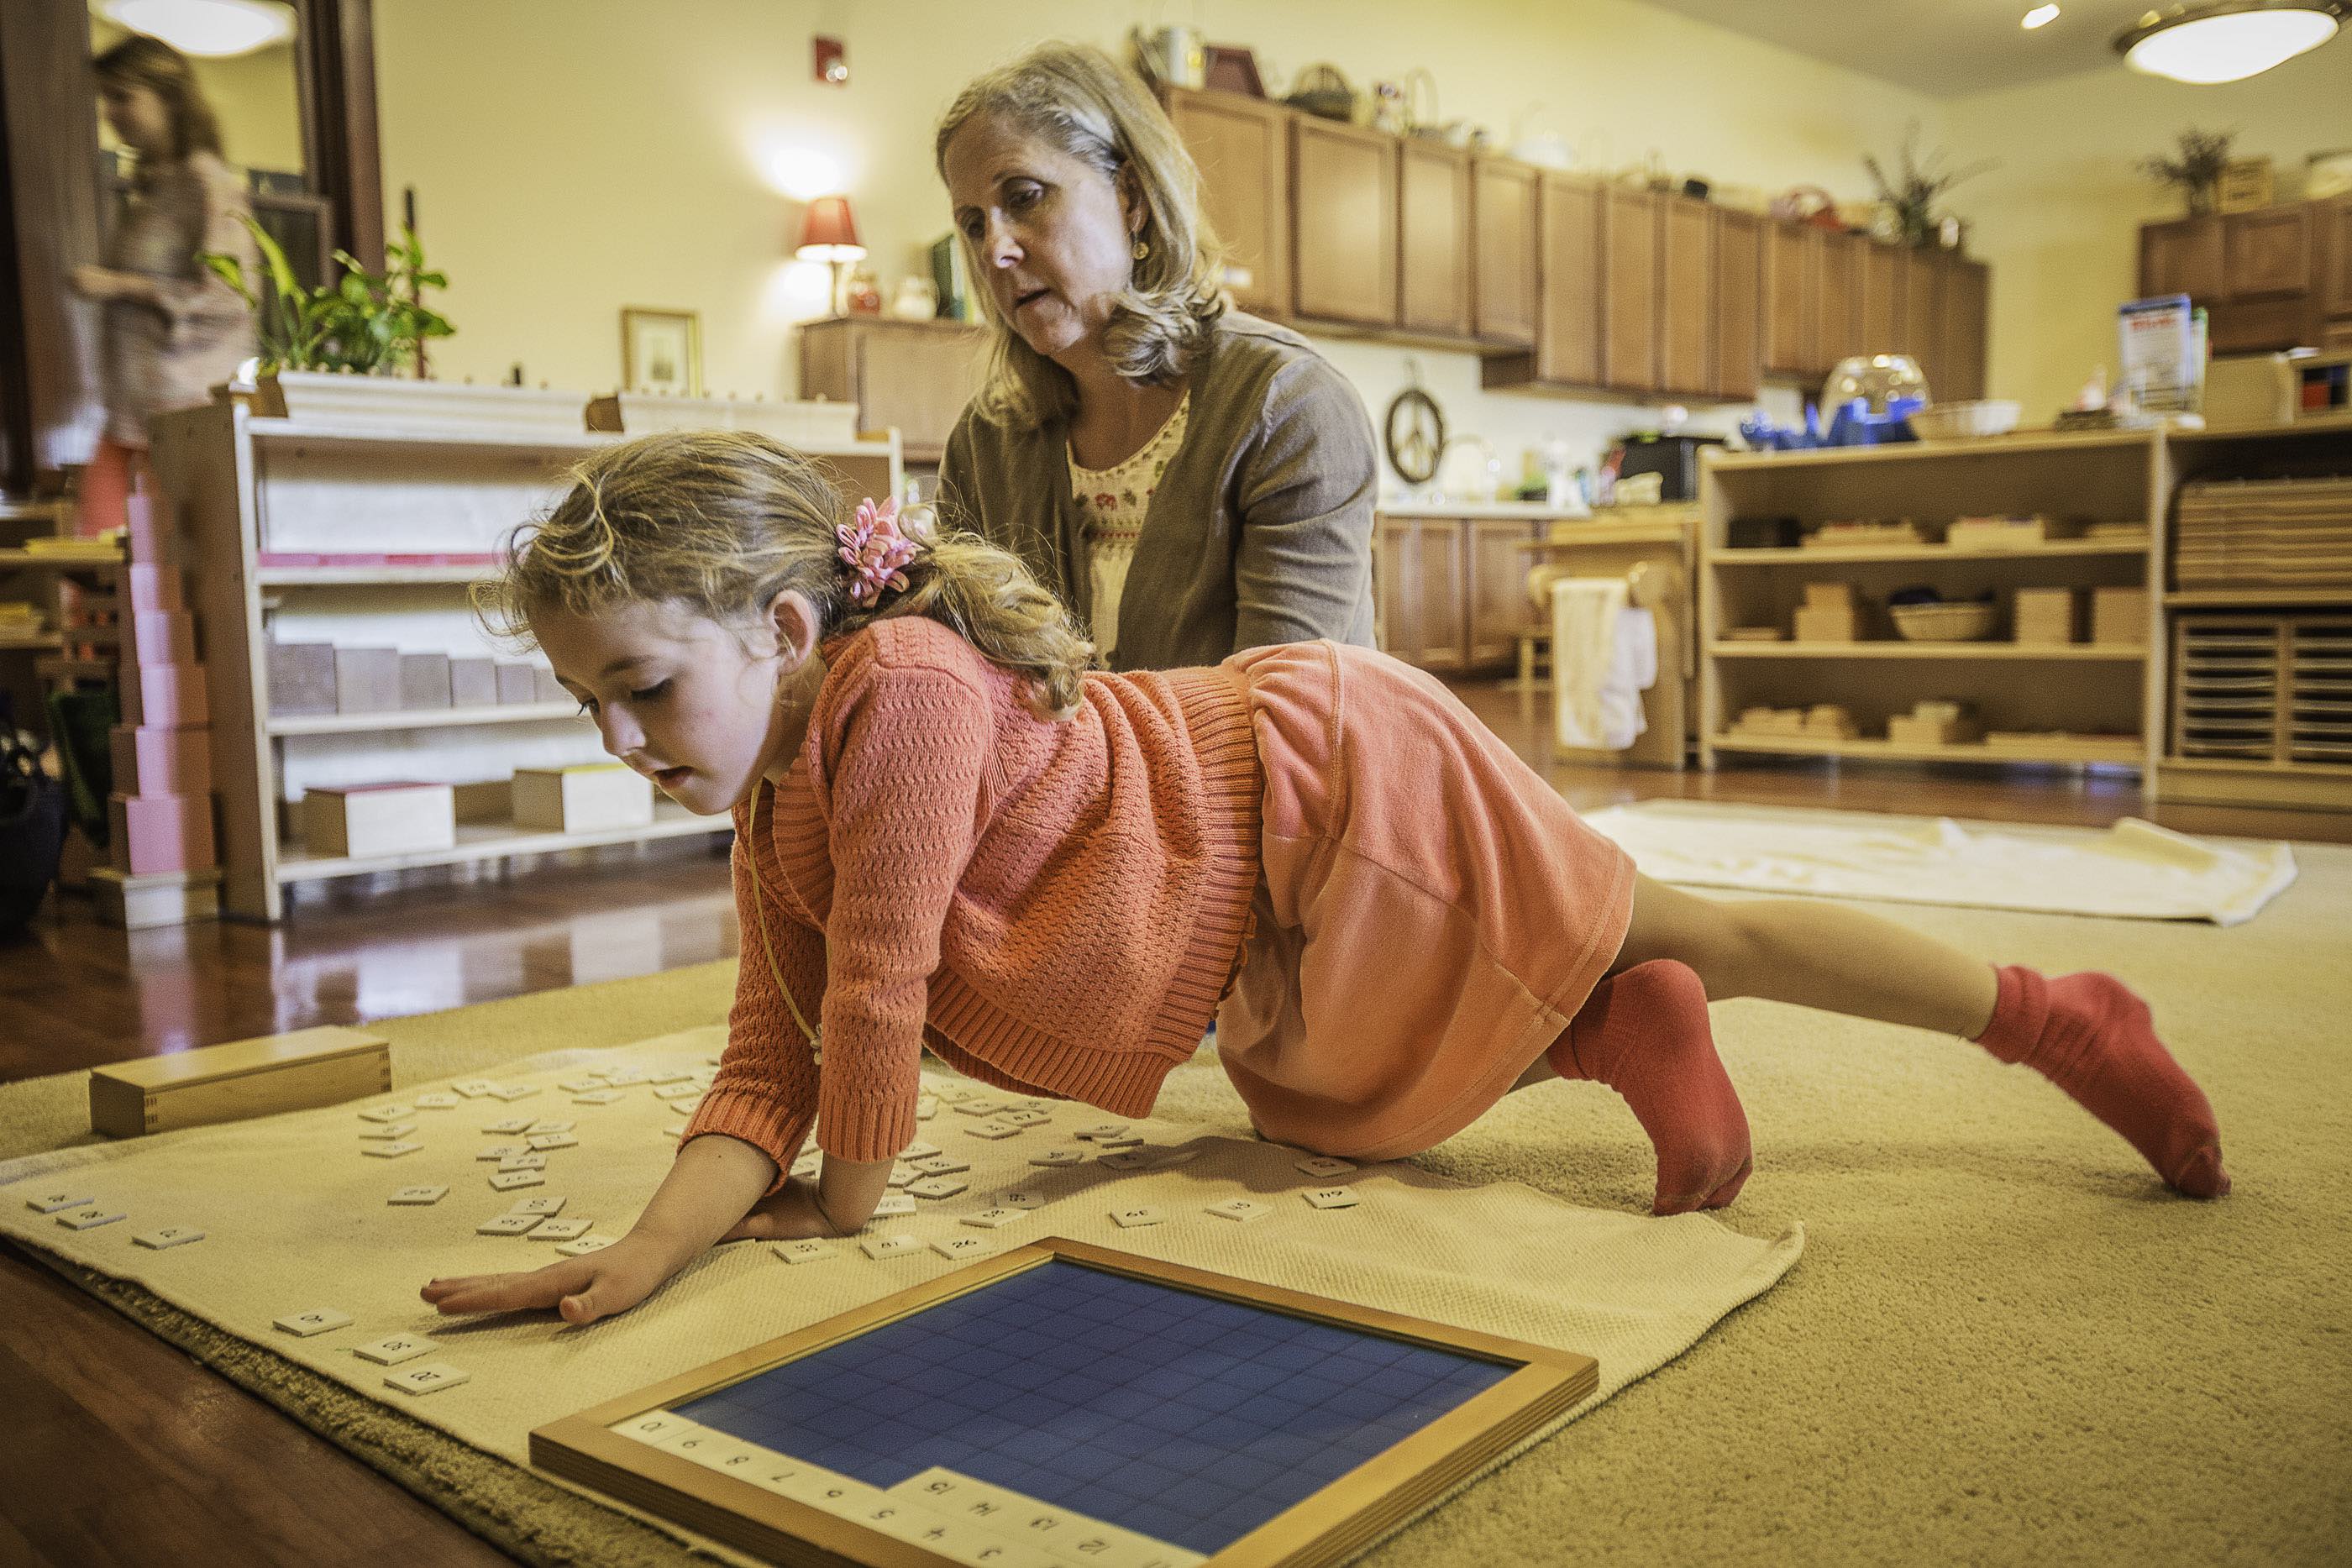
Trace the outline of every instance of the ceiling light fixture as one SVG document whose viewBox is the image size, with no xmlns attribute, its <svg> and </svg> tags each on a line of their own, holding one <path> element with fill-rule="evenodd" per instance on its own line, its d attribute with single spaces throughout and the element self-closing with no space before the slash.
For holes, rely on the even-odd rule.
<svg viewBox="0 0 2352 1568">
<path fill-rule="evenodd" d="M 2338 0 L 2221 0 L 2217 3 L 2174 6 L 2161 13 L 2151 11 L 2113 40 L 2115 47 L 2133 69 L 2182 82 L 2203 85 L 2238 80 L 2262 73 L 2329 41 L 2336 33 L 2347 7 Z"/>
<path fill-rule="evenodd" d="M 2044 4 L 2036 6 L 2025 13 L 2020 26 L 2026 30 L 2036 30 L 2056 19 L 2061 15 L 2061 7 L 2055 4 Z"/>
<path fill-rule="evenodd" d="M 203 57 L 224 57 L 246 55 L 293 37 L 296 18 L 290 7 L 282 4 L 259 4 L 253 0 L 106 0 L 101 12 L 108 19 L 131 31 L 154 37 L 186 55 Z"/>
</svg>

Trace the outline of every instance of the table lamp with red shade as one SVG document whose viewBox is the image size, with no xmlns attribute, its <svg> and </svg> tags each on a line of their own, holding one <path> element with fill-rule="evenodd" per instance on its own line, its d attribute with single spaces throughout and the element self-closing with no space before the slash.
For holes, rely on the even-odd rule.
<svg viewBox="0 0 2352 1568">
<path fill-rule="evenodd" d="M 798 259 L 824 261 L 831 267 L 832 283 L 828 297 L 828 314 L 839 316 L 841 268 L 845 263 L 863 259 L 867 252 L 859 240 L 846 195 L 820 196 L 808 204 L 795 256 Z"/>
</svg>

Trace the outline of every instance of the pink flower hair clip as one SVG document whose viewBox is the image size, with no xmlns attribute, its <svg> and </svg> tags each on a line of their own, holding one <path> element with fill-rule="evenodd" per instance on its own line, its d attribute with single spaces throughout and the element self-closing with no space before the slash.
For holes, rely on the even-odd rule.
<svg viewBox="0 0 2352 1568">
<path fill-rule="evenodd" d="M 908 531 L 900 531 L 898 503 L 894 497 L 877 503 L 869 497 L 858 505 L 854 524 L 836 526 L 840 559 L 851 569 L 850 597 L 859 606 L 873 607 L 886 590 L 904 590 L 909 585 L 902 569 L 919 552 L 923 540 L 911 517 Z"/>
</svg>

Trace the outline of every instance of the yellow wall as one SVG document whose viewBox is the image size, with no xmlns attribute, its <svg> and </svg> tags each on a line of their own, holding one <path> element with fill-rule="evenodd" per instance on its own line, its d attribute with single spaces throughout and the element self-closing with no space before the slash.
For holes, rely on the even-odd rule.
<svg viewBox="0 0 2352 1568">
<path fill-rule="evenodd" d="M 706 383 L 717 392 L 789 394 L 797 377 L 790 325 L 822 309 L 823 271 L 788 262 L 800 209 L 780 193 L 779 158 L 803 150 L 835 160 L 886 293 L 949 224 L 929 148 L 935 118 L 968 77 L 1050 37 L 1119 44 L 1129 22 L 1155 22 L 1166 5 L 1009 0 L 983 6 L 940 0 L 814 5 L 719 0 L 656 7 L 632 0 L 404 0 L 374 13 L 386 209 L 396 223 L 402 187 L 415 185 L 427 254 L 453 280 L 443 303 L 460 333 L 433 352 L 437 374 L 495 382 L 518 360 L 533 383 L 609 389 L 619 378 L 618 309 L 626 304 L 698 309 L 704 323 Z M 1434 73 L 1444 114 L 1555 131 L 1611 168 L 1657 152 L 1671 169 L 1769 189 L 1815 182 L 1850 198 L 1867 193 L 1858 150 L 1896 146 L 1907 120 L 1934 115 L 1931 99 L 1624 0 L 1559 5 L 1515 0 L 1372 0 L 1349 5 L 1203 0 L 1183 10 L 1211 38 L 1247 41 L 1276 92 L 1306 64 L 1329 60 L 1360 84 L 1422 61 Z M 1418 355 L 1455 429 L 1481 431 L 1503 447 L 1515 476 L 1521 447 L 1558 433 L 1590 449 L 1642 419 L 1622 406 L 1483 394 L 1469 355 Z M 1402 350 L 1342 344 L 1332 350 L 1378 414 L 1405 375 Z M 854 78 L 840 90 L 810 80 L 810 36 L 817 25 L 845 38 Z"/>
<path fill-rule="evenodd" d="M 2042 423 L 2071 400 L 2095 366 L 2116 361 L 2116 306 L 2137 296 L 2137 225 L 2184 213 L 2179 192 L 2158 186 L 2136 168 L 2139 158 L 2168 152 L 2181 129 L 2235 130 L 2238 156 L 2272 155 L 2282 200 L 2298 196 L 2305 158 L 2309 152 L 2352 147 L 2352 39 L 2342 39 L 2247 82 L 2198 88 L 2147 77 L 2120 68 L 1961 98 L 1943 105 L 1941 141 L 1958 162 L 1996 157 L 2001 168 L 1956 188 L 1951 205 L 1974 222 L 1971 247 L 1993 267 L 1990 394 L 2022 400 L 2026 423 Z"/>
</svg>

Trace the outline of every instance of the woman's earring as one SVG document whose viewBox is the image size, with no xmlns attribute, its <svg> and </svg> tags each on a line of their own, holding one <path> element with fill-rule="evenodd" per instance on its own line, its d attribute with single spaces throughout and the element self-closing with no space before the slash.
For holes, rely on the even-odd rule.
<svg viewBox="0 0 2352 1568">
<path fill-rule="evenodd" d="M 1139 236 L 1135 241 L 1131 253 L 1133 259 L 1140 261 L 1148 257 L 1150 253 L 1150 248 L 1147 241 Z"/>
</svg>

